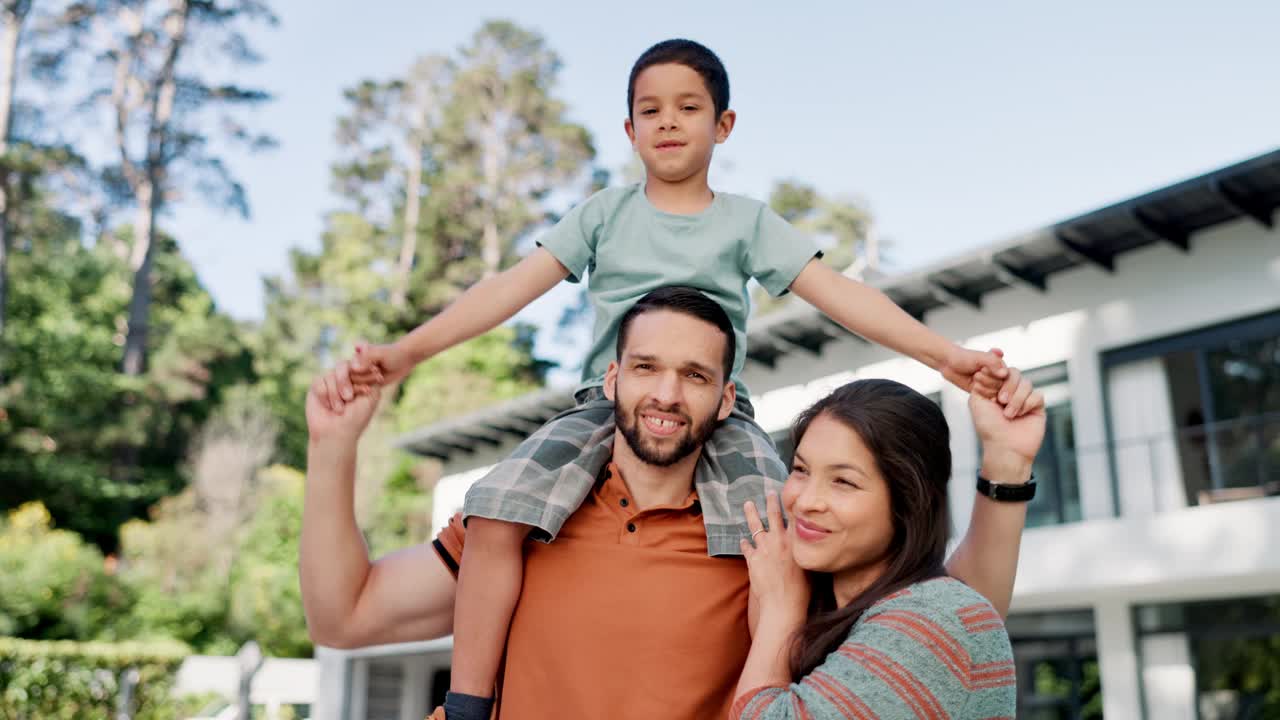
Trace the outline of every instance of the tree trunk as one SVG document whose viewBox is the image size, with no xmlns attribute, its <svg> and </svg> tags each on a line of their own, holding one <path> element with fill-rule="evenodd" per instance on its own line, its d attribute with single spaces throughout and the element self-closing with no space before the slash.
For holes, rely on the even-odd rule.
<svg viewBox="0 0 1280 720">
<path fill-rule="evenodd" d="M 420 139 L 415 138 L 410 151 L 407 175 L 402 241 L 391 298 L 392 308 L 402 309 L 406 302 L 409 282 L 416 250 L 420 211 L 424 148 Z"/>
<path fill-rule="evenodd" d="M 155 220 L 164 192 L 166 149 L 176 94 L 176 63 L 187 38 L 187 20 L 191 10 L 188 0 L 174 0 L 173 24 L 165 61 L 155 81 L 158 90 L 153 97 L 150 112 L 144 175 L 134 188 L 139 210 L 130 264 L 134 276 L 124 357 L 122 368 L 125 375 L 138 376 L 145 370 L 147 338 L 151 297 L 150 273 L 154 263 Z"/>
<path fill-rule="evenodd" d="M 501 263 L 501 250 L 496 218 L 496 210 L 491 206 L 486 209 L 486 217 L 484 225 L 482 256 L 484 267 L 483 277 L 489 277 L 497 274 Z"/>
<path fill-rule="evenodd" d="M 500 270 L 502 250 L 498 229 L 498 211 L 500 184 L 499 179 L 503 158 L 496 109 L 491 114 L 485 135 L 482 159 L 485 191 L 485 199 L 482 256 L 484 267 L 483 277 L 489 277 L 496 274 Z"/>
<path fill-rule="evenodd" d="M 4 29 L 0 37 L 0 52 L 3 58 L 3 65 L 0 69 L 0 160 L 4 159 L 9 149 L 13 102 L 16 83 L 16 67 L 20 35 L 29 2 L 8 3 L 3 14 Z M 7 168 L 0 168 L 0 353 L 3 352 L 7 315 L 8 283 L 8 260 L 12 243 L 9 230 L 10 219 L 9 174 Z"/>
<path fill-rule="evenodd" d="M 867 227 L 864 238 L 864 251 L 867 267 L 873 271 L 879 272 L 880 261 L 879 242 L 877 230 L 873 221 L 867 223 Z"/>
<path fill-rule="evenodd" d="M 152 291 L 150 275 L 154 262 L 154 224 L 157 208 L 156 189 L 149 178 L 138 189 L 139 208 L 134 230 L 135 236 L 129 265 L 134 273 L 122 370 L 126 375 L 133 376 L 141 375 L 145 369 L 150 304 Z"/>
</svg>

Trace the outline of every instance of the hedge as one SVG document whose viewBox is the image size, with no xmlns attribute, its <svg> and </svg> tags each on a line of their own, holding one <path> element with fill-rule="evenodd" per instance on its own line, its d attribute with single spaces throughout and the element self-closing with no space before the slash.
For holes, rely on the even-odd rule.
<svg viewBox="0 0 1280 720">
<path fill-rule="evenodd" d="M 131 702 L 134 720 L 176 720 L 189 710 L 188 703 L 174 701 L 172 691 L 178 668 L 190 651 L 179 643 L 88 643 L 65 641 L 34 641 L 0 637 L 0 720 L 114 720 L 120 683 L 131 668 L 139 673 Z"/>
</svg>

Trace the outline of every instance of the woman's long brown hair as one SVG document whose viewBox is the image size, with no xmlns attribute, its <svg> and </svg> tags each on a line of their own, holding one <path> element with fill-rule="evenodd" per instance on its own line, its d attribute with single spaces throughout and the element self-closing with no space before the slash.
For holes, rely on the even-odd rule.
<svg viewBox="0 0 1280 720">
<path fill-rule="evenodd" d="M 792 431 L 796 448 L 814 419 L 825 415 L 856 432 L 873 456 L 889 490 L 893 529 L 889 565 L 884 573 L 848 605 L 837 607 L 830 573 L 810 573 L 812 596 L 808 622 L 794 636 L 789 666 L 795 681 L 809 674 L 842 644 L 861 615 L 882 598 L 917 582 L 945 575 L 943 563 L 951 528 L 947 489 L 951 468 L 948 424 L 938 406 L 917 392 L 898 382 L 878 379 L 856 381 L 840 387 L 801 414 Z"/>
</svg>

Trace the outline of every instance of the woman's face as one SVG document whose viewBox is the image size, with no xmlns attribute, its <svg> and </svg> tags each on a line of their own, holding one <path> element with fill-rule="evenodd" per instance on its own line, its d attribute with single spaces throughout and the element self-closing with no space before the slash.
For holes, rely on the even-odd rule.
<svg viewBox="0 0 1280 720">
<path fill-rule="evenodd" d="M 797 446 L 791 472 L 783 490 L 782 503 L 792 519 L 790 527 L 794 558 L 805 570 L 839 574 L 876 570 L 885 563 L 893 536 L 893 527 L 888 485 L 878 470 L 875 459 L 858 434 L 828 414 L 822 414 L 812 421 Z"/>
</svg>

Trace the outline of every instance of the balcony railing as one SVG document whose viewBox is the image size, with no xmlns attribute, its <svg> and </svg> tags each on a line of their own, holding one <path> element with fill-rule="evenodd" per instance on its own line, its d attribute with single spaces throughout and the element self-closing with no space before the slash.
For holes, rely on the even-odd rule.
<svg viewBox="0 0 1280 720">
<path fill-rule="evenodd" d="M 1162 512 L 1193 506 L 1280 495 L 1280 412 L 1248 416 L 1139 437 L 1131 437 L 1089 446 L 1076 446 L 1067 439 L 1048 436 L 1034 465 L 1039 491 L 1028 511 L 1028 528 L 1081 520 L 1079 475 L 1099 473 L 1117 479 L 1113 486 L 1119 491 L 1119 509 L 1122 514 Z M 956 468 L 956 477 L 971 476 L 976 468 Z"/>
</svg>

